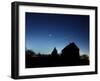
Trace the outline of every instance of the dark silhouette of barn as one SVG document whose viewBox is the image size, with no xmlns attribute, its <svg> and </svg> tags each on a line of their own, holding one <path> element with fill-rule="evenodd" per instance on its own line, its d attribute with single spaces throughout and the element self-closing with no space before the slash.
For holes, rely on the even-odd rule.
<svg viewBox="0 0 100 81">
<path fill-rule="evenodd" d="M 66 61 L 69 65 L 72 64 L 70 65 L 76 64 L 74 65 L 79 64 L 80 58 L 79 49 L 73 41 L 72 43 L 71 43 L 68 45 L 63 49 L 62 48 L 62 52 L 61 56 L 63 57 L 64 61 Z"/>
</svg>

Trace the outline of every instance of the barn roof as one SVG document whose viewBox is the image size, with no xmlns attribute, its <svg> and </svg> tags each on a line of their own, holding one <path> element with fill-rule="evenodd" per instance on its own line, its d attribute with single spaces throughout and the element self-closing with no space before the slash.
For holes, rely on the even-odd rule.
<svg viewBox="0 0 100 81">
<path fill-rule="evenodd" d="M 65 47 L 62 51 L 66 50 L 67 49 L 75 49 L 79 50 L 78 46 L 73 42 L 71 43 Z"/>
</svg>

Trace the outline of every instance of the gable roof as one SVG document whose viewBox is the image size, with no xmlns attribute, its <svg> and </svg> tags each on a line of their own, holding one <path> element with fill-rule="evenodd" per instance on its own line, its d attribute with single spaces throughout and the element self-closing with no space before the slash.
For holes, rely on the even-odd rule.
<svg viewBox="0 0 100 81">
<path fill-rule="evenodd" d="M 73 42 L 71 43 L 65 47 L 62 51 L 66 50 L 67 49 L 74 49 L 79 50 L 78 46 Z"/>
</svg>

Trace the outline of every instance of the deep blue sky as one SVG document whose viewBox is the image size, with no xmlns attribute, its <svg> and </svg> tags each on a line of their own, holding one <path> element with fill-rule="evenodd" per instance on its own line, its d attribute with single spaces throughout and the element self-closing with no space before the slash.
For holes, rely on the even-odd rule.
<svg viewBox="0 0 100 81">
<path fill-rule="evenodd" d="M 70 15 L 64 14 L 66 15 L 62 14 L 63 15 L 59 14 L 52 14 L 36 13 L 32 13 L 26 12 L 26 17 L 25 15 L 26 19 L 25 22 L 26 22 L 25 26 L 26 26 L 25 32 L 26 36 L 25 34 L 26 48 L 28 49 L 32 49 L 34 52 L 39 53 L 39 52 L 42 53 L 46 54 L 51 53 L 54 47 L 56 47 L 59 53 L 66 45 L 67 45 L 71 42 L 75 42 L 75 43 L 80 49 L 80 53 L 83 54 L 89 54 L 89 16 L 75 15 Z"/>
</svg>

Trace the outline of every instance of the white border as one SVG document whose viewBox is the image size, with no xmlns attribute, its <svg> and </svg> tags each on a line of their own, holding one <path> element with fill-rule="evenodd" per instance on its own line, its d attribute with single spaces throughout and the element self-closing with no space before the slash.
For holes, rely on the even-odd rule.
<svg viewBox="0 0 100 81">
<path fill-rule="evenodd" d="M 19 40 L 20 38 L 19 43 L 19 75 L 21 76 L 25 75 L 23 76 L 28 75 L 33 75 L 48 74 L 63 73 L 67 73 L 82 72 L 95 71 L 95 33 L 94 35 L 95 31 L 95 12 L 94 10 L 82 9 L 65 8 L 63 8 L 49 7 L 33 6 L 21 6 L 23 5 L 19 6 Z M 26 69 L 25 66 L 25 12 L 31 12 L 46 13 L 51 13 L 66 14 L 74 14 L 85 15 L 89 15 L 90 17 L 90 65 L 86 66 L 71 66 L 67 67 L 69 66 L 61 67 L 53 67 L 37 68 L 32 68 Z"/>
</svg>

